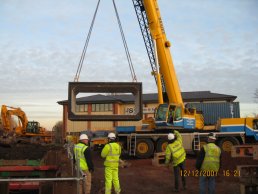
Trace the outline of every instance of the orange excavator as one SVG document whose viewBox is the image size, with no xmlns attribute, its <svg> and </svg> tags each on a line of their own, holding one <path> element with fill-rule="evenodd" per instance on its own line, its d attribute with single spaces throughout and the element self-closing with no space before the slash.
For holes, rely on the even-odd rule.
<svg viewBox="0 0 258 194">
<path fill-rule="evenodd" d="M 20 108 L 11 107 L 11 106 L 2 105 L 1 112 L 2 125 L 2 129 L 0 131 L 0 143 L 6 144 L 15 143 L 25 142 L 28 143 L 50 143 L 52 138 L 51 139 L 51 134 L 48 133 L 45 128 L 41 127 L 40 126 L 39 122 L 35 121 L 28 121 L 27 117 L 24 111 Z M 18 123 L 14 122 L 13 116 L 16 116 L 18 119 Z"/>
</svg>

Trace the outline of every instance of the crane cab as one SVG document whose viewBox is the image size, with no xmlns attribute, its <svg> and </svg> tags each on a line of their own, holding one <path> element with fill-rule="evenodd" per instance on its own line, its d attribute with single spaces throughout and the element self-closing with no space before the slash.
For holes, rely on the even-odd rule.
<svg viewBox="0 0 258 194">
<path fill-rule="evenodd" d="M 183 107 L 177 104 L 160 104 L 156 110 L 155 113 L 155 124 L 157 128 L 166 126 L 168 127 L 172 127 L 186 129 L 194 129 L 198 128 L 196 121 L 199 115 L 195 112 L 197 111 L 193 109 L 190 110 Z"/>
</svg>

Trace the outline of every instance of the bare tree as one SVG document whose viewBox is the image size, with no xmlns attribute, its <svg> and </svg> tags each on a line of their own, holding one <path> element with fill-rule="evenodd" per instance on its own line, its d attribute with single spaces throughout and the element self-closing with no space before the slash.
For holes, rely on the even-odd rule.
<svg viewBox="0 0 258 194">
<path fill-rule="evenodd" d="M 258 87 L 255 91 L 254 96 L 255 102 L 258 103 Z"/>
<path fill-rule="evenodd" d="M 59 144 L 63 143 L 63 134 L 62 136 L 63 130 L 63 122 L 61 121 L 57 121 L 52 130 L 55 138 L 53 139 L 55 139 L 55 143 Z"/>
<path fill-rule="evenodd" d="M 258 88 L 257 88 L 254 93 L 254 99 L 255 103 L 258 103 Z M 258 113 L 254 113 L 255 117 L 258 118 Z"/>
</svg>

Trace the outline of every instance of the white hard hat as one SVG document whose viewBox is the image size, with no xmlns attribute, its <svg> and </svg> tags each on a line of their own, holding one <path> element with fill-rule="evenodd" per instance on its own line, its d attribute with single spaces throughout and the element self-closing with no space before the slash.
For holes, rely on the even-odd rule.
<svg viewBox="0 0 258 194">
<path fill-rule="evenodd" d="M 172 133 L 169 133 L 168 136 L 168 140 L 173 140 L 175 137 L 176 136 Z"/>
<path fill-rule="evenodd" d="M 116 137 L 115 133 L 109 133 L 108 136 L 109 139 L 115 139 Z"/>
<path fill-rule="evenodd" d="M 209 133 L 208 136 L 209 139 L 216 140 L 216 137 L 214 133 Z"/>
<path fill-rule="evenodd" d="M 79 140 L 88 140 L 88 136 L 85 134 L 81 134 Z"/>
</svg>

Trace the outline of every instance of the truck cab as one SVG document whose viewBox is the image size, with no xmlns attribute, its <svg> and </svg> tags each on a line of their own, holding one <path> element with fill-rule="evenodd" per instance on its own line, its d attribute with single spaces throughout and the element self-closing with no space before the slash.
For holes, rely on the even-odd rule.
<svg viewBox="0 0 258 194">
<path fill-rule="evenodd" d="M 220 119 L 220 124 L 219 128 L 220 132 L 245 132 L 246 137 L 253 138 L 254 138 L 255 141 L 258 141 L 258 118 L 222 118 L 224 119 Z"/>
</svg>

